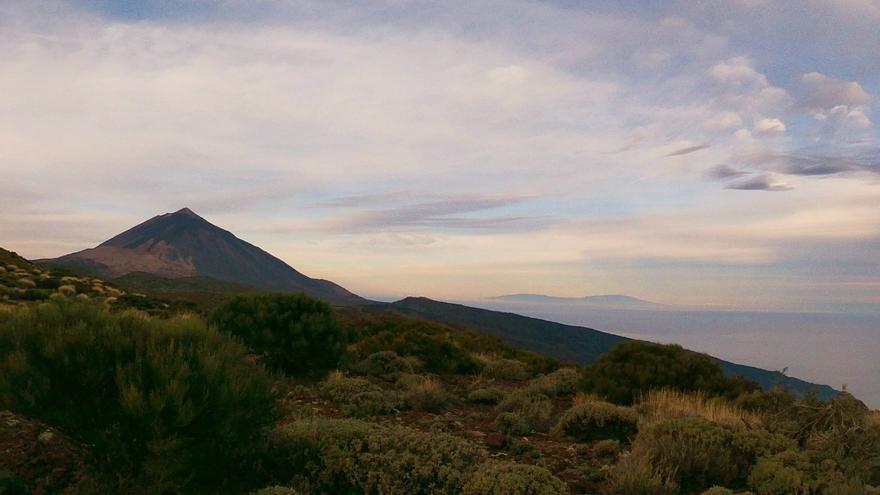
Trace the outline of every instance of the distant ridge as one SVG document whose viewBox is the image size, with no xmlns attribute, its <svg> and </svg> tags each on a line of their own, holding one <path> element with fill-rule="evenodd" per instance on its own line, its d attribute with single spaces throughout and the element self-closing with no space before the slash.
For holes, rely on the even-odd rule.
<svg viewBox="0 0 880 495">
<path fill-rule="evenodd" d="M 304 292 L 337 304 L 353 304 L 363 302 L 363 299 L 330 281 L 310 278 L 263 250 L 212 224 L 187 207 L 174 212 L 156 216 L 92 248 L 73 253 L 54 259 L 42 261 L 88 271 L 107 278 L 116 278 L 132 273 L 141 272 L 171 279 L 202 276 L 228 282 L 243 284 L 262 290 Z"/>
<path fill-rule="evenodd" d="M 402 313 L 463 328 L 471 328 L 488 335 L 496 337 L 510 345 L 581 365 L 590 364 L 618 343 L 632 339 L 589 328 L 563 324 L 516 314 L 477 308 L 457 304 L 441 302 L 422 297 L 409 297 L 390 304 L 392 308 Z M 814 389 L 821 397 L 830 397 L 838 392 L 827 385 L 815 384 L 776 372 L 716 359 L 727 374 L 743 376 L 757 382 L 766 389 L 778 386 L 801 393 Z"/>
<path fill-rule="evenodd" d="M 532 303 L 578 304 L 598 306 L 610 308 L 643 309 L 656 309 L 665 307 L 664 305 L 648 301 L 631 296 L 617 294 L 585 296 L 581 297 L 562 297 L 539 294 L 513 294 L 494 297 L 490 299 L 507 302 Z"/>
</svg>

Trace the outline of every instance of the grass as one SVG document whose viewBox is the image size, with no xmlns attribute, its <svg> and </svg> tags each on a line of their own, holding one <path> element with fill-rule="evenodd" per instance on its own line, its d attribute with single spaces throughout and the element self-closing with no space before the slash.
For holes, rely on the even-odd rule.
<svg viewBox="0 0 880 495">
<path fill-rule="evenodd" d="M 760 415 L 740 409 L 719 398 L 710 398 L 704 393 L 690 393 L 666 389 L 652 391 L 641 397 L 637 407 L 642 416 L 642 420 L 648 423 L 675 417 L 699 417 L 714 423 L 732 426 L 743 426 L 754 427 L 763 425 L 763 421 Z"/>
</svg>

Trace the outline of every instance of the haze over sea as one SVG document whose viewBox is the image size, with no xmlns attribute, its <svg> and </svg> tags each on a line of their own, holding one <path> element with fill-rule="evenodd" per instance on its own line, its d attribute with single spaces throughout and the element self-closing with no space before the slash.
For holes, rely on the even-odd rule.
<svg viewBox="0 0 880 495">
<path fill-rule="evenodd" d="M 674 343 L 730 361 L 773 370 L 786 368 L 789 375 L 839 388 L 844 385 L 858 398 L 873 408 L 880 407 L 880 315 L 872 314 L 811 313 L 803 312 L 710 311 L 669 309 L 657 310 L 610 309 L 571 304 L 509 302 L 485 299 L 461 303 L 484 308 L 512 312 L 562 323 L 588 327 L 633 338 L 665 343 Z"/>
</svg>

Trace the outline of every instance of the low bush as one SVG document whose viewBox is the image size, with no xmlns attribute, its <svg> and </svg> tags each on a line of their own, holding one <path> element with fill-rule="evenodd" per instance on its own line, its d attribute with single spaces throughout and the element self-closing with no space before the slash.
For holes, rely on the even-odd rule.
<svg viewBox="0 0 880 495">
<path fill-rule="evenodd" d="M 605 440 L 600 440 L 594 443 L 591 450 L 594 456 L 598 458 L 612 458 L 617 457 L 620 453 L 621 445 L 618 440 L 610 439 L 603 439 Z"/>
<path fill-rule="evenodd" d="M 551 373 L 539 377 L 533 380 L 528 386 L 528 388 L 541 392 L 549 397 L 553 397 L 574 392 L 578 384 L 580 377 L 578 370 L 571 368 L 562 368 Z"/>
<path fill-rule="evenodd" d="M 550 419 L 553 413 L 553 402 L 543 393 L 527 390 L 517 390 L 512 393 L 497 406 L 498 411 L 503 412 L 515 412 L 525 419 L 533 430 L 545 431 L 549 424 Z"/>
<path fill-rule="evenodd" d="M 237 336 L 254 352 L 262 356 L 267 366 L 292 374 L 318 373 L 335 367 L 344 353 L 348 338 L 345 332 L 337 324 L 331 307 L 322 301 L 300 294 L 248 294 L 234 296 L 215 311 L 211 320 L 220 330 Z"/>
<path fill-rule="evenodd" d="M 481 373 L 488 378 L 499 379 L 513 381 L 522 381 L 528 379 L 530 374 L 525 365 L 519 361 L 510 359 L 497 359 L 486 364 Z"/>
<path fill-rule="evenodd" d="M 626 442 L 635 435 L 638 430 L 638 415 L 634 409 L 599 401 L 591 401 L 574 405 L 563 414 L 553 429 L 553 433 L 560 435 L 563 434 L 584 442 L 607 439 L 614 439 Z"/>
<path fill-rule="evenodd" d="M 421 411 L 436 412 L 443 410 L 450 402 L 450 397 L 443 387 L 442 383 L 436 378 L 421 376 L 419 380 L 407 386 L 402 395 L 404 402 L 412 409 Z"/>
<path fill-rule="evenodd" d="M 684 392 L 667 389 L 652 390 L 639 400 L 637 408 L 645 420 L 649 422 L 676 417 L 700 417 L 712 422 L 732 426 L 746 426 L 753 427 L 763 425 L 763 420 L 760 415 L 742 409 L 731 404 L 720 397 L 710 398 L 703 392 Z"/>
<path fill-rule="evenodd" d="M 275 393 L 271 377 L 259 366 L 245 359 L 246 349 L 234 339 L 207 326 L 198 318 L 163 320 L 152 320 L 133 312 L 108 313 L 99 305 L 60 301 L 0 314 L 0 406 L 57 427 L 90 447 L 101 466 L 120 481 L 119 492 L 195 491 L 228 483 L 248 468 L 253 454 L 262 446 L 261 429 L 275 421 Z"/>
<path fill-rule="evenodd" d="M 698 418 L 675 418 L 647 426 L 640 431 L 632 449 L 642 454 L 666 472 L 674 473 L 676 482 L 683 493 L 695 493 L 715 485 L 737 488 L 744 486 L 752 466 L 760 456 L 771 455 L 792 446 L 791 441 L 780 435 L 769 433 L 763 430 L 745 430 L 717 424 Z"/>
<path fill-rule="evenodd" d="M 352 416 L 365 416 L 386 414 L 392 412 L 400 405 L 397 395 L 372 383 L 368 379 L 346 377 L 340 372 L 334 372 L 320 384 L 321 394 L 335 405 L 345 414 Z"/>
<path fill-rule="evenodd" d="M 605 492 L 609 495 L 676 495 L 680 493 L 677 486 L 672 477 L 667 472 L 656 466 L 646 456 L 635 453 L 631 453 L 623 456 L 617 464 L 610 470 Z"/>
<path fill-rule="evenodd" d="M 497 415 L 492 424 L 492 427 L 505 435 L 512 436 L 520 436 L 527 435 L 531 430 L 528 421 L 518 414 L 513 412 L 502 412 Z"/>
<path fill-rule="evenodd" d="M 702 391 L 712 396 L 722 396 L 734 398 L 745 392 L 759 389 L 758 384 L 741 379 L 725 376 L 716 360 L 707 355 L 684 349 L 677 345 L 667 345 L 638 341 L 628 341 L 619 344 L 604 354 L 592 365 L 584 369 L 581 384 L 582 390 L 595 393 L 614 403 L 630 405 L 639 397 L 651 390 L 664 388 L 685 391 Z"/>
<path fill-rule="evenodd" d="M 472 469 L 487 457 L 485 451 L 472 443 L 451 435 L 440 433 L 425 433 L 399 426 L 388 427 L 356 420 L 320 419 L 316 421 L 298 421 L 281 428 L 274 437 L 273 459 L 277 477 L 304 483 L 315 493 L 331 493 L 448 494 L 456 494 L 460 492 Z"/>
<path fill-rule="evenodd" d="M 419 366 L 416 358 L 406 358 L 399 356 L 395 351 L 379 351 L 368 356 L 353 366 L 352 371 L 359 374 L 375 377 L 390 381 L 394 381 L 401 373 L 413 373 L 418 371 Z"/>
<path fill-rule="evenodd" d="M 497 462 L 491 462 L 485 464 L 478 469 L 463 487 L 462 495 L 564 495 L 569 493 L 565 483 L 551 474 L 547 469 L 541 467 L 521 464 Z"/>
<path fill-rule="evenodd" d="M 470 402 L 484 404 L 496 405 L 503 401 L 509 394 L 508 390 L 498 387 L 481 387 L 473 390 L 468 394 L 467 399 Z"/>
<path fill-rule="evenodd" d="M 288 487 L 278 486 L 272 486 L 270 487 L 266 487 L 255 492 L 251 495 L 302 495 L 302 492 L 296 489 Z"/>
<path fill-rule="evenodd" d="M 726 488 L 718 486 L 714 486 L 702 492 L 700 495 L 734 495 L 733 490 Z"/>
</svg>

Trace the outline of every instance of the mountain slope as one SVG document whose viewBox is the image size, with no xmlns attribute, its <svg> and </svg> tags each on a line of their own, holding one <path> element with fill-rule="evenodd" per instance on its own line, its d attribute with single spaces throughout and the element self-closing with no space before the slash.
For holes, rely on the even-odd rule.
<svg viewBox="0 0 880 495">
<path fill-rule="evenodd" d="M 116 278 L 131 273 L 142 272 L 167 278 L 177 278 L 201 276 L 248 285 L 263 290 L 305 292 L 335 303 L 348 304 L 362 302 L 363 299 L 330 281 L 310 278 L 263 250 L 210 223 L 187 208 L 175 212 L 156 216 L 112 238 L 96 247 L 44 261 L 89 271 L 108 278 Z"/>
<path fill-rule="evenodd" d="M 457 304 L 440 302 L 425 298 L 410 297 L 390 304 L 392 308 L 402 313 L 462 327 L 469 327 L 486 334 L 497 337 L 509 345 L 522 348 L 566 361 L 581 364 L 589 364 L 618 343 L 630 339 L 589 328 L 562 324 L 516 314 L 475 308 Z M 725 373 L 739 375 L 754 380 L 767 389 L 777 385 L 802 393 L 809 389 L 814 389 L 823 397 L 834 395 L 837 391 L 826 385 L 818 385 L 772 371 L 729 362 L 717 359 Z"/>
</svg>

